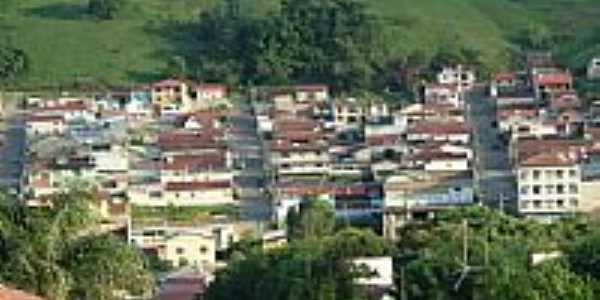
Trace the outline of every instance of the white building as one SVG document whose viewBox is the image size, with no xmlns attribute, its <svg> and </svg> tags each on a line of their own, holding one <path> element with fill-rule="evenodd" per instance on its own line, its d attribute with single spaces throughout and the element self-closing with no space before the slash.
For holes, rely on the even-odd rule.
<svg viewBox="0 0 600 300">
<path fill-rule="evenodd" d="M 471 90 L 474 86 L 476 80 L 475 71 L 471 69 L 461 65 L 457 65 L 456 67 L 444 67 L 437 75 L 437 82 L 441 84 L 450 85 L 455 85 L 459 93 Z"/>
<path fill-rule="evenodd" d="M 588 65 L 587 70 L 587 77 L 592 80 L 600 78 L 600 57 L 596 57 L 596 58 L 591 59 Z"/>
<path fill-rule="evenodd" d="M 553 151 L 549 148 L 548 151 L 544 152 L 522 159 L 518 164 L 516 169 L 518 178 L 518 210 L 520 214 L 529 217 L 544 219 L 551 219 L 566 213 L 571 213 L 579 210 L 580 204 L 580 187 L 582 179 L 580 167 L 575 158 L 564 152 Z"/>
</svg>

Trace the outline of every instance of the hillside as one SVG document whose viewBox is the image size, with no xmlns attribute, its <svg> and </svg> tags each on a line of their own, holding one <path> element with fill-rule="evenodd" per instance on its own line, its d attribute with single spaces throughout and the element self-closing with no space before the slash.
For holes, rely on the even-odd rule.
<svg viewBox="0 0 600 300">
<path fill-rule="evenodd" d="M 116 20 L 98 21 L 91 19 L 85 12 L 86 0 L 0 0 L 3 7 L 0 11 L 0 29 L 29 54 L 31 61 L 31 68 L 28 75 L 20 83 L 20 87 L 52 87 L 71 84 L 75 81 L 95 81 L 110 84 L 124 84 L 156 78 L 165 67 L 167 60 L 173 57 L 173 47 L 182 47 L 172 41 L 177 35 L 166 31 L 166 23 L 191 21 L 203 10 L 215 5 L 219 0 L 129 0 L 129 5 Z M 554 35 L 573 39 L 559 47 L 560 52 L 567 62 L 580 66 L 590 55 L 600 50 L 600 37 L 596 33 L 600 27 L 600 1 L 589 0 L 378 0 L 371 1 L 374 12 L 383 16 L 391 31 L 396 53 L 408 53 L 417 48 L 429 54 L 436 45 L 458 41 L 481 51 L 484 61 L 494 69 L 501 69 L 509 63 L 513 47 L 511 41 L 521 32 L 534 24 L 545 24 Z M 259 15 L 275 0 L 242 0 L 244 12 Z"/>
</svg>

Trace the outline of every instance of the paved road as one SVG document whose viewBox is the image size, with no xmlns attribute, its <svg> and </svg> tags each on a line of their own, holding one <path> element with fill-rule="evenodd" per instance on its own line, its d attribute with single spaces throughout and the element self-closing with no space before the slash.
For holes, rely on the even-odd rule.
<svg viewBox="0 0 600 300">
<path fill-rule="evenodd" d="M 473 138 L 475 154 L 475 159 L 476 179 L 478 180 L 479 194 L 482 203 L 492 207 L 505 209 L 508 211 L 514 211 L 516 203 L 516 188 L 515 179 L 512 173 L 508 155 L 508 146 L 500 138 L 498 128 L 492 124 L 496 119 L 496 108 L 493 102 L 485 94 L 483 88 L 479 88 L 467 95 L 467 100 L 469 109 L 468 114 L 469 119 L 473 127 Z"/>
<path fill-rule="evenodd" d="M 263 167 L 263 148 L 262 143 L 257 133 L 256 122 L 249 105 L 245 104 L 240 104 L 240 113 L 232 117 L 232 128 L 229 140 L 234 158 L 234 164 L 239 170 L 235 179 L 235 183 L 241 190 L 240 196 L 241 216 L 242 221 L 253 222 L 257 224 L 268 222 L 271 218 L 271 207 L 270 202 L 264 194 L 266 180 L 265 182 Z"/>
<path fill-rule="evenodd" d="M 5 119 L 1 122 L 2 130 L 1 136 L 2 142 L 0 146 L 0 186 L 6 188 L 11 192 L 18 192 L 23 169 L 23 160 L 26 140 L 25 135 L 24 119 L 23 114 L 8 106 L 5 110 Z"/>
</svg>

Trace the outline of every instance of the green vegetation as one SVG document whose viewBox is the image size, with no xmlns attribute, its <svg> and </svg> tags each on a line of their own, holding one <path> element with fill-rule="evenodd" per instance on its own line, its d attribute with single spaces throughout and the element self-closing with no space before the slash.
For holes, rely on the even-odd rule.
<svg viewBox="0 0 600 300">
<path fill-rule="evenodd" d="M 451 299 L 455 300 L 472 299 L 596 299 L 600 288 L 597 269 L 597 251 L 600 246 L 596 222 L 577 217 L 568 218 L 553 224 L 542 224 L 503 215 L 489 209 L 471 208 L 450 211 L 441 215 L 437 220 L 429 222 L 418 228 L 407 229 L 399 246 L 399 257 L 408 257 L 401 266 L 405 271 L 405 282 L 398 276 L 397 287 L 403 287 L 408 299 Z M 536 265 L 530 265 L 529 255 L 533 253 L 549 253 L 559 251 L 564 255 Z M 464 252 L 465 230 L 467 238 L 468 265 L 473 267 L 461 281 L 460 278 L 464 271 Z M 466 220 L 468 229 L 463 225 Z"/>
<path fill-rule="evenodd" d="M 94 233 L 100 226 L 100 220 L 90 205 L 93 195 L 79 190 L 68 194 L 62 194 L 53 198 L 53 208 L 25 208 L 4 198 L 0 200 L 0 267 L 0 283 L 28 291 L 45 297 L 51 300 L 84 299 L 117 299 L 116 291 L 128 292 L 132 295 L 147 295 L 152 289 L 153 284 L 151 275 L 147 270 L 139 253 L 124 242 L 109 234 Z"/>
<path fill-rule="evenodd" d="M 126 3 L 124 0 L 89 0 L 88 9 L 88 13 L 95 16 L 99 19 L 109 20 L 115 18 L 117 14 L 121 11 Z"/>
<path fill-rule="evenodd" d="M 89 17 L 86 0 L 3 0 L 0 15 L 0 30 L 11 35 L 17 49 L 22 49 L 30 59 L 29 71 L 9 88 L 48 88 L 69 87 L 78 82 L 101 84 L 126 84 L 151 80 L 168 73 L 183 71 L 195 76 L 201 76 L 206 72 L 193 64 L 187 65 L 181 63 L 181 57 L 193 57 L 199 53 L 193 29 L 200 13 L 226 0 L 178 0 L 129 0 L 114 20 L 99 21 Z M 513 58 L 521 53 L 522 45 L 540 47 L 548 45 L 555 50 L 562 62 L 580 70 L 591 56 L 600 54 L 600 22 L 600 2 L 593 0 L 428 0 L 421 1 L 403 0 L 366 1 L 372 13 L 380 17 L 388 33 L 386 40 L 391 49 L 390 53 L 392 61 L 421 56 L 427 61 L 443 48 L 465 48 L 480 54 L 480 59 L 487 69 L 504 69 L 513 64 Z M 239 2 L 237 11 L 252 18 L 260 18 L 277 8 L 278 0 L 251 0 Z"/>
<path fill-rule="evenodd" d="M 331 207 L 319 202 L 310 202 L 303 209 L 291 230 L 296 233 L 288 246 L 266 252 L 260 247 L 254 247 L 250 243 L 235 255 L 233 261 L 224 269 L 218 272 L 215 281 L 210 285 L 204 298 L 206 300 L 226 300 L 235 299 L 258 300 L 310 300 L 335 299 L 346 300 L 365 299 L 364 290 L 354 285 L 354 280 L 359 277 L 368 277 L 368 271 L 354 266 L 349 259 L 356 257 L 385 255 L 390 250 L 382 239 L 371 232 L 348 228 L 334 231 Z"/>
<path fill-rule="evenodd" d="M 171 205 L 166 207 L 149 207 L 131 206 L 131 216 L 134 223 L 138 223 L 145 224 L 149 223 L 154 224 L 161 224 L 166 221 L 173 223 L 189 224 L 196 223 L 205 223 L 211 221 L 213 217 L 219 215 L 229 217 L 235 220 L 239 215 L 239 208 L 233 205 L 225 205 L 205 207 L 176 207 Z"/>
<path fill-rule="evenodd" d="M 4 81 L 8 80 L 13 79 L 23 72 L 27 69 L 27 57 L 25 53 L 21 50 L 14 47 L 11 43 L 5 42 L 0 41 L 0 84 Z"/>
</svg>

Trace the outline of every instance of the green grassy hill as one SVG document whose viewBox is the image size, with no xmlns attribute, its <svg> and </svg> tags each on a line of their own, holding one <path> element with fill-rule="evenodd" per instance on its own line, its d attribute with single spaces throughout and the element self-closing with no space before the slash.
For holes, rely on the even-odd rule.
<svg viewBox="0 0 600 300">
<path fill-rule="evenodd" d="M 96 21 L 87 16 L 85 10 L 87 0 L 0 0 L 0 32 L 8 34 L 15 44 L 25 50 L 31 58 L 31 70 L 17 87 L 52 87 L 71 84 L 75 81 L 92 81 L 110 84 L 124 84 L 149 80 L 160 75 L 173 51 L 172 38 L 166 38 L 167 32 L 160 30 L 166 23 L 191 21 L 204 9 L 210 8 L 222 0 L 128 0 L 129 5 L 116 20 Z M 391 30 L 396 53 L 407 53 L 417 48 L 429 54 L 436 45 L 457 40 L 481 51 L 485 62 L 494 68 L 499 69 L 507 65 L 512 48 L 511 39 L 518 33 L 532 24 L 545 24 L 557 35 L 576 35 L 579 42 L 560 46 L 561 52 L 568 62 L 579 65 L 600 49 L 600 21 L 600 1 L 593 0 L 378 0 L 370 2 L 374 12 L 383 16 Z M 243 10 L 259 15 L 271 6 L 274 0 L 245 0 Z"/>
</svg>

